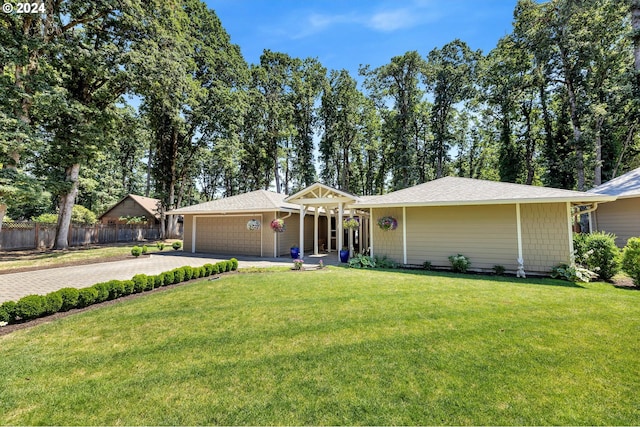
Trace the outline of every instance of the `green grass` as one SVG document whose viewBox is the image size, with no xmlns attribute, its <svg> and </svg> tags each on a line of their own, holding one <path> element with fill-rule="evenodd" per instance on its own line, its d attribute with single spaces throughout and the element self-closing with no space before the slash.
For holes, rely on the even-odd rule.
<svg viewBox="0 0 640 427">
<path fill-rule="evenodd" d="M 48 250 L 42 251 L 24 251 L 6 252 L 0 253 L 0 271 L 6 271 L 15 270 L 23 268 L 51 268 L 71 263 L 100 262 L 110 258 L 117 258 L 131 255 L 131 248 L 136 245 L 142 247 L 142 244 L 132 242 L 129 244 L 120 244 L 102 247 L 93 247 L 89 248 L 79 247 L 73 247 L 63 251 Z M 158 251 L 158 250 L 154 241 L 147 244 L 149 254 Z M 172 251 L 171 244 L 166 244 L 164 251 Z"/>
<path fill-rule="evenodd" d="M 0 424 L 169 425 L 395 424 L 578 425 L 639 425 L 640 292 L 617 289 L 602 282 L 577 286 L 553 280 L 522 280 L 446 274 L 369 271 L 330 268 L 317 271 L 234 274 L 212 281 L 202 281 L 84 313 L 0 337 Z"/>
</svg>

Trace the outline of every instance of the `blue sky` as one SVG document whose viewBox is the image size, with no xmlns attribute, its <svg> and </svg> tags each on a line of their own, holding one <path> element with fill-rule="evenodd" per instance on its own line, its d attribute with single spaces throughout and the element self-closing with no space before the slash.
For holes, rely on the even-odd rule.
<svg viewBox="0 0 640 427">
<path fill-rule="evenodd" d="M 247 62 L 257 64 L 264 49 L 286 53 L 294 57 L 316 57 L 328 69 L 348 69 L 355 78 L 360 64 L 368 64 L 375 68 L 390 62 L 391 57 L 416 49 L 423 57 L 435 47 L 440 47 L 457 38 L 463 40 L 473 49 L 481 49 L 485 54 L 495 47 L 498 40 L 511 32 L 513 15 L 516 0 L 275 0 L 205 0 L 209 7 L 215 11 L 234 43 L 239 45 Z"/>
</svg>

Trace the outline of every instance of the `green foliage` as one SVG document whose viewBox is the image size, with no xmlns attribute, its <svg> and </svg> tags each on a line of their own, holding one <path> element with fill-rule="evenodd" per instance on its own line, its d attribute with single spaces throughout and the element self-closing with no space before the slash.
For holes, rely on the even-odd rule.
<svg viewBox="0 0 640 427">
<path fill-rule="evenodd" d="M 146 275 L 142 274 L 138 274 L 138 275 L 133 276 L 132 280 L 134 283 L 134 291 L 137 293 L 143 292 L 147 286 L 148 278 Z"/>
<path fill-rule="evenodd" d="M 432 262 L 428 260 L 424 261 L 422 266 L 424 270 L 431 270 L 432 268 Z"/>
<path fill-rule="evenodd" d="M 176 241 L 172 243 L 172 248 L 175 250 L 180 250 L 178 249 L 182 248 L 182 242 L 180 241 Z"/>
<path fill-rule="evenodd" d="M 46 311 L 46 300 L 44 296 L 40 295 L 28 295 L 18 300 L 15 307 L 15 316 L 22 320 L 31 320 L 42 316 Z"/>
<path fill-rule="evenodd" d="M 122 280 L 112 280 L 107 282 L 108 290 L 108 299 L 111 300 L 116 299 L 124 295 L 125 291 L 125 286 Z"/>
<path fill-rule="evenodd" d="M 194 271 L 193 273 L 193 268 L 189 266 L 185 266 L 184 268 L 183 266 L 184 274 L 184 280 L 186 281 L 191 280 L 192 276 L 193 278 Z"/>
<path fill-rule="evenodd" d="M 131 254 L 135 257 L 139 257 L 142 253 L 142 248 L 141 248 L 138 246 L 134 246 L 131 250 Z"/>
<path fill-rule="evenodd" d="M 79 294 L 79 290 L 71 287 L 66 287 L 68 288 L 63 288 L 58 291 L 62 298 L 62 305 L 59 311 L 67 311 L 74 308 L 78 305 Z"/>
<path fill-rule="evenodd" d="M 494 265 L 493 270 L 496 275 L 500 276 L 504 275 L 506 270 L 504 266 L 500 265 Z"/>
<path fill-rule="evenodd" d="M 471 264 L 468 258 L 461 254 L 456 254 L 458 255 L 453 255 L 448 257 L 454 272 L 463 273 L 467 271 Z"/>
<path fill-rule="evenodd" d="M 155 289 L 156 288 L 164 286 L 164 278 L 166 277 L 162 273 L 155 276 L 154 285 Z"/>
<path fill-rule="evenodd" d="M 368 256 L 362 254 L 358 254 L 352 258 L 348 262 L 348 267 L 353 268 L 376 268 L 376 263 L 374 259 Z"/>
<path fill-rule="evenodd" d="M 633 237 L 628 239 L 627 243 L 622 252 L 622 268 L 624 272 L 632 278 L 634 285 L 640 286 L 640 237 Z"/>
<path fill-rule="evenodd" d="M 173 283 L 176 284 L 182 282 L 184 279 L 184 270 L 181 267 L 173 269 L 174 278 Z"/>
<path fill-rule="evenodd" d="M 124 288 L 123 295 L 124 296 L 129 295 L 135 292 L 135 284 L 133 280 L 123 280 L 122 283 Z"/>
<path fill-rule="evenodd" d="M 44 213 L 30 219 L 34 222 L 46 224 L 55 224 L 57 223 L 58 215 L 56 214 L 46 213 Z"/>
<path fill-rule="evenodd" d="M 92 287 L 83 288 L 79 290 L 78 301 L 77 307 L 81 308 L 86 307 L 98 302 L 99 292 L 96 288 L 92 286 Z"/>
<path fill-rule="evenodd" d="M 95 284 L 91 287 L 96 290 L 97 294 L 95 300 L 98 303 L 103 302 L 109 299 L 110 287 L 110 285 L 106 282 L 103 282 Z"/>
<path fill-rule="evenodd" d="M 597 232 L 595 233 L 576 233 L 573 238 L 576 263 L 598 274 L 599 277 L 604 280 L 610 280 L 620 271 L 620 251 L 615 244 L 615 235 L 603 232 Z"/>
<path fill-rule="evenodd" d="M 16 303 L 13 301 L 7 301 L 0 304 L 0 321 L 2 321 L 10 323 L 14 323 L 16 319 Z"/>
<path fill-rule="evenodd" d="M 148 253 L 148 249 L 147 245 L 143 245 L 141 249 L 142 249 L 142 254 L 146 254 L 145 255 Z"/>
<path fill-rule="evenodd" d="M 56 313 L 61 310 L 63 304 L 63 300 L 61 295 L 58 291 L 54 291 L 49 293 L 45 295 L 44 300 L 44 315 L 52 314 Z"/>
<path fill-rule="evenodd" d="M 164 278 L 163 282 L 163 286 L 167 286 L 172 284 L 174 283 L 175 275 L 173 269 L 172 271 L 168 271 L 163 273 Z"/>
<path fill-rule="evenodd" d="M 212 274 L 214 274 L 214 265 L 210 263 L 207 263 L 203 265 L 205 272 L 204 276 L 209 276 Z"/>
<path fill-rule="evenodd" d="M 397 263 L 391 260 L 385 255 L 381 257 L 377 255 L 375 255 L 373 259 L 374 262 L 377 268 L 388 269 L 398 268 L 397 267 Z"/>
<path fill-rule="evenodd" d="M 235 258 L 231 258 L 230 260 L 232 264 L 231 270 L 234 271 L 236 271 L 238 268 L 238 260 Z"/>
<path fill-rule="evenodd" d="M 580 282 L 587 283 L 594 279 L 598 277 L 598 274 L 591 271 L 578 265 L 572 266 L 565 264 L 561 264 L 554 267 L 551 272 L 551 277 L 569 281 L 572 282 Z"/>
<path fill-rule="evenodd" d="M 161 251 L 163 251 L 165 246 L 166 245 L 162 242 L 157 242 L 156 245 L 157 249 Z"/>
</svg>

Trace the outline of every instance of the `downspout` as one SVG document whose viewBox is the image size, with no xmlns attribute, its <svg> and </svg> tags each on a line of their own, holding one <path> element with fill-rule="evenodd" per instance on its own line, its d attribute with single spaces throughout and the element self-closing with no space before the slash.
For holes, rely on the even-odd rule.
<svg viewBox="0 0 640 427">
<path fill-rule="evenodd" d="M 524 263 L 522 243 L 522 231 L 521 218 L 520 203 L 516 203 L 517 240 L 518 248 L 518 258 L 517 260 L 518 264 L 517 273 L 517 277 L 526 278 L 526 274 L 524 270 Z"/>
</svg>

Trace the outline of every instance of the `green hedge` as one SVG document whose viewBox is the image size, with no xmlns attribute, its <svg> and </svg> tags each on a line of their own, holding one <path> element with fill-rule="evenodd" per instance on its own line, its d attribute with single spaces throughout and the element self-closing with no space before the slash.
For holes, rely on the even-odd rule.
<svg viewBox="0 0 640 427">
<path fill-rule="evenodd" d="M 18 321 L 26 321 L 47 315 L 70 310 L 74 308 L 83 308 L 95 304 L 132 294 L 151 290 L 158 287 L 165 286 L 225 272 L 238 270 L 238 260 L 233 258 L 226 261 L 220 261 L 214 264 L 208 263 L 200 267 L 183 266 L 154 276 L 150 276 L 142 274 L 135 275 L 131 280 L 115 280 L 97 283 L 91 286 L 79 289 L 69 287 L 63 288 L 45 295 L 27 295 L 16 302 L 8 301 L 0 304 L 0 322 L 14 323 Z"/>
</svg>

